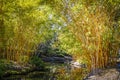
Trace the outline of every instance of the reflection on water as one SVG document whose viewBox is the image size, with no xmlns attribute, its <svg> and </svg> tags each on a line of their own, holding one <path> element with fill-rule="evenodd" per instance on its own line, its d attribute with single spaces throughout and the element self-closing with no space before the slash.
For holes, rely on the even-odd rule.
<svg viewBox="0 0 120 80">
<path fill-rule="evenodd" d="M 47 72 L 33 72 L 27 75 L 14 75 L 7 78 L 4 78 L 4 80 L 52 80 L 52 75 Z"/>
<path fill-rule="evenodd" d="M 2 79 L 5 80 L 56 80 L 54 76 L 54 74 L 58 69 L 63 68 L 67 65 L 63 64 L 58 64 L 52 63 L 48 63 L 47 69 L 48 67 L 50 70 L 43 72 L 39 71 L 35 71 L 30 73 L 26 75 L 13 75 L 9 77 Z"/>
<path fill-rule="evenodd" d="M 46 71 L 47 72 L 42 72 L 38 71 L 32 72 L 26 75 L 14 75 L 7 78 L 2 79 L 5 80 L 73 80 L 75 79 L 80 80 L 84 80 L 82 79 L 86 76 L 84 74 L 85 70 L 83 73 L 83 69 L 76 69 L 74 70 L 70 69 L 70 65 L 66 64 L 57 64 L 53 63 L 51 64 L 52 63 L 48 64 L 47 68 L 48 67 L 50 70 Z"/>
</svg>

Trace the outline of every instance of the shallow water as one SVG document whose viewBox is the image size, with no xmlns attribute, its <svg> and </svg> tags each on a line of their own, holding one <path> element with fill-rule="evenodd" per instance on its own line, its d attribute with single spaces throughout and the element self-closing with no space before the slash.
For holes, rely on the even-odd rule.
<svg viewBox="0 0 120 80">
<path fill-rule="evenodd" d="M 50 73 L 47 73 L 43 72 L 45 73 L 39 72 L 32 72 L 34 73 L 30 73 L 29 75 L 14 75 L 7 78 L 2 79 L 5 80 L 53 80 L 49 78 L 53 75 L 48 74 Z"/>
<path fill-rule="evenodd" d="M 66 68 L 66 64 L 60 64 L 52 63 L 48 63 L 47 69 L 48 67 L 50 70 L 42 72 L 43 71 L 35 71 L 30 73 L 26 75 L 13 75 L 9 77 L 7 77 L 1 80 L 56 80 L 55 76 L 54 78 L 54 74 L 58 69 L 65 68 Z"/>
</svg>

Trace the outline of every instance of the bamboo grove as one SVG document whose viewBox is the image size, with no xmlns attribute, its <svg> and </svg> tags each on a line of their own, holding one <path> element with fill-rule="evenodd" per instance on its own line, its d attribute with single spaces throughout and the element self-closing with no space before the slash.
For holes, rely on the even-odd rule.
<svg viewBox="0 0 120 80">
<path fill-rule="evenodd" d="M 112 59 L 111 54 L 108 53 L 110 53 L 110 49 L 111 41 L 113 35 L 112 34 L 112 24 L 111 20 L 108 20 L 112 18 L 108 15 L 107 16 L 107 11 L 104 10 L 103 7 L 96 6 L 95 10 L 93 11 L 95 12 L 90 11 L 89 6 L 85 6 L 81 11 L 83 12 L 79 12 L 76 16 L 73 16 L 73 19 L 75 24 L 73 24 L 70 26 L 70 29 L 75 35 L 82 44 L 82 46 L 81 46 L 83 50 L 84 54 L 90 61 L 89 61 L 91 65 L 89 66 L 88 64 L 88 67 L 92 67 L 93 69 L 98 68 L 103 68 L 107 65 L 109 65 L 107 64 L 112 62 L 108 62 L 110 58 L 111 59 Z M 117 57 L 117 56 L 116 52 L 113 51 L 113 57 Z M 115 51 L 119 51 L 118 50 L 118 47 L 116 47 Z M 72 26 L 78 26 L 75 28 L 71 27 Z"/>
<path fill-rule="evenodd" d="M 29 58 L 30 55 L 35 51 L 37 46 L 40 42 L 44 42 L 46 38 L 47 38 L 51 37 L 54 32 L 51 28 L 50 24 L 51 25 L 54 22 L 56 22 L 55 24 L 57 24 L 57 22 L 54 18 L 52 19 L 48 18 L 50 14 L 52 15 L 54 14 L 49 7 L 42 5 L 39 7 L 40 3 L 39 5 L 40 1 L 39 0 L 33 1 L 35 0 L 28 1 L 30 0 L 1 0 L 0 5 L 1 3 L 1 7 L 0 11 L 1 11 L 0 17 L 1 21 L 0 41 L 1 42 L 0 44 L 1 58 L 7 58 L 8 60 L 12 60 L 19 61 L 20 59 L 20 57 L 27 56 Z M 45 15 L 44 15 L 47 11 L 48 13 Z"/>
<path fill-rule="evenodd" d="M 69 20 L 68 18 L 66 19 L 65 20 L 68 25 L 68 30 L 73 34 L 72 36 L 75 36 L 76 40 L 75 40 L 74 39 L 72 44 L 76 44 L 73 42 L 76 41 L 78 45 L 74 45 L 71 47 L 71 46 L 68 48 L 66 45 L 66 49 L 67 49 L 72 48 L 74 46 L 77 46 L 73 49 L 72 53 L 73 52 L 76 59 L 77 56 L 77 60 L 82 63 L 86 63 L 89 70 L 93 69 L 94 70 L 100 68 L 104 68 L 108 66 L 115 66 L 118 55 L 119 45 L 119 25 L 118 21 L 116 21 L 115 17 L 119 15 L 117 14 L 120 13 L 115 11 L 117 10 L 118 12 L 119 6 L 119 1 L 116 0 L 116 2 L 112 1 L 93 0 L 95 1 L 89 0 L 91 1 L 86 1 L 74 3 L 74 6 L 76 3 L 76 6 L 75 6 L 71 8 L 71 6 L 69 2 L 68 5 L 66 13 L 69 17 Z M 70 41 L 71 37 L 70 36 L 69 40 L 65 40 L 67 41 L 65 42 Z M 78 50 L 76 50 L 76 47 L 78 47 Z M 120 18 L 118 17 L 116 18 L 118 18 L 117 20 Z M 117 25 L 117 26 L 114 25 L 118 24 Z M 62 40 L 63 42 L 65 41 L 63 40 Z M 67 34 L 66 37 L 68 36 Z M 77 10 L 78 8 L 78 12 Z M 61 39 L 63 39 L 62 37 Z M 79 5 L 80 4 L 82 5 Z M 83 60 L 80 60 L 81 59 Z"/>
<path fill-rule="evenodd" d="M 39 43 L 44 42 L 52 37 L 56 31 L 58 34 L 58 38 L 59 48 L 63 49 L 64 50 L 68 53 L 72 55 L 75 59 L 81 63 L 85 63 L 87 66 L 89 70 L 99 68 L 104 68 L 108 65 L 112 65 L 111 66 L 115 65 L 116 59 L 118 55 L 120 36 L 119 37 L 120 27 L 119 16 L 120 10 L 119 12 L 120 7 L 119 5 L 120 1 L 118 0 L 112 1 L 114 0 L 29 0 L 0 0 L 0 57 L 9 60 L 21 61 L 21 57 L 25 57 L 26 60 L 29 60 L 29 58 L 35 51 Z"/>
</svg>

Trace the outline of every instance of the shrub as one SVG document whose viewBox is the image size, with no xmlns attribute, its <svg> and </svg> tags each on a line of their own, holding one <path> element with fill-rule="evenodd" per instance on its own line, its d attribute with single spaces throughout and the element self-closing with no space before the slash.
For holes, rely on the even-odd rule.
<svg viewBox="0 0 120 80">
<path fill-rule="evenodd" d="M 0 77 L 1 79 L 4 73 L 5 73 L 6 69 L 5 65 L 4 60 L 0 60 Z"/>
<path fill-rule="evenodd" d="M 44 64 L 42 60 L 38 57 L 37 56 L 33 56 L 32 58 L 31 56 L 30 63 L 36 67 L 39 67 L 44 68 Z"/>
</svg>

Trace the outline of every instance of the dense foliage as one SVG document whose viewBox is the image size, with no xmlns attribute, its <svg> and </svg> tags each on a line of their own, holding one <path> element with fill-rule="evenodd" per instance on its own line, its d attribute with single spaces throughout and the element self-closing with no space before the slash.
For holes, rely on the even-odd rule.
<svg viewBox="0 0 120 80">
<path fill-rule="evenodd" d="M 19 62 L 23 61 L 24 62 L 30 60 L 28 59 L 32 59 L 31 63 L 36 65 L 37 66 L 41 66 L 41 65 L 37 63 L 43 63 L 37 58 L 39 57 L 35 57 L 31 58 L 38 48 L 40 44 L 45 43 L 47 44 L 47 41 L 50 41 L 50 44 L 46 45 L 52 47 L 47 53 L 50 53 L 51 50 L 53 54 L 54 52 L 55 51 L 51 49 L 57 49 L 70 54 L 74 57 L 77 62 L 86 64 L 89 70 L 99 68 L 103 68 L 109 65 L 110 66 L 115 65 L 116 59 L 113 59 L 118 56 L 118 53 L 120 41 L 120 35 L 119 37 L 120 31 L 120 1 L 118 0 L 0 0 L 0 58 L 3 58 L 9 60 L 13 60 Z M 24 57 L 24 55 L 26 59 L 22 60 Z M 34 62 L 37 60 L 39 62 Z M 44 47 L 47 48 L 49 47 Z"/>
</svg>

